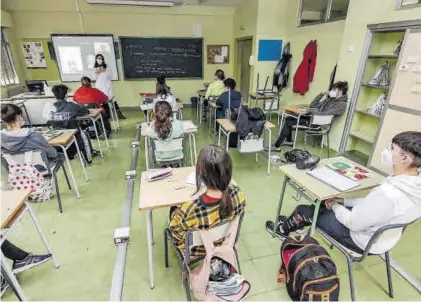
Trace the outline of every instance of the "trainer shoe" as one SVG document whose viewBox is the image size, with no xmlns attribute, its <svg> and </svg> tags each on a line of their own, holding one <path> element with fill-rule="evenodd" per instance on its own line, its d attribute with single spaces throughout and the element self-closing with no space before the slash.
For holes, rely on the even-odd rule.
<svg viewBox="0 0 421 302">
<path fill-rule="evenodd" d="M 280 226 L 282 224 L 286 221 L 287 217 L 281 215 L 279 220 L 279 224 L 277 228 L 276 227 L 276 232 L 275 234 L 279 239 L 283 241 L 288 235 L 284 234 Z M 274 222 L 269 220 L 267 221 L 266 222 L 266 230 L 272 235 L 274 232 Z"/>
<path fill-rule="evenodd" d="M 41 255 L 34 255 L 30 254 L 22 260 L 14 261 L 12 269 L 15 274 L 22 272 L 26 270 L 37 266 L 50 260 L 52 256 L 51 254 Z"/>
<path fill-rule="evenodd" d="M 274 146 L 276 145 L 272 145 L 270 148 L 271 152 L 280 152 L 281 150 L 281 148 L 279 147 Z M 265 151 L 269 152 L 267 151 L 269 151 L 269 147 L 265 147 Z"/>
<path fill-rule="evenodd" d="M 1 277 L 1 297 L 3 297 L 3 296 L 9 287 L 9 285 L 5 278 L 2 275 Z"/>
<path fill-rule="evenodd" d="M 292 142 L 286 140 L 280 145 L 282 146 L 286 146 L 293 147 L 294 143 L 295 142 L 290 141 Z"/>
</svg>

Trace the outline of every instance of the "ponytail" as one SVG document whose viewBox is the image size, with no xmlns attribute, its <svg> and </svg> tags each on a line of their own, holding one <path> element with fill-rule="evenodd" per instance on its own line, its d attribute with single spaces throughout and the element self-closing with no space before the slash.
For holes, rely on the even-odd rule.
<svg viewBox="0 0 421 302">
<path fill-rule="evenodd" d="M 233 208 L 231 197 L 231 190 L 228 186 L 225 191 L 224 189 L 223 194 L 219 210 L 219 212 L 221 219 L 222 220 L 232 215 L 234 209 Z"/>
</svg>

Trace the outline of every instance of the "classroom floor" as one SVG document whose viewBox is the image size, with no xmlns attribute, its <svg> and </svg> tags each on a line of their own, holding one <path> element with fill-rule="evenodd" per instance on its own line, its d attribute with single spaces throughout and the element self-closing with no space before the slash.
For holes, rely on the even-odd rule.
<svg viewBox="0 0 421 302">
<path fill-rule="evenodd" d="M 110 139 L 111 150 L 105 152 L 105 159 L 96 158 L 88 170 L 89 182 L 84 181 L 79 161 L 73 160 L 72 164 L 82 197 L 79 201 L 73 192 L 64 185 L 63 177 L 59 173 L 64 212 L 59 215 L 56 199 L 40 204 L 33 205 L 45 234 L 51 245 L 61 266 L 56 271 L 50 262 L 20 274 L 19 279 L 26 294 L 30 300 L 108 300 L 116 253 L 112 238 L 114 229 L 121 224 L 123 206 L 126 196 L 126 182 L 123 175 L 130 165 L 131 145 L 135 135 L 135 125 L 144 117 L 139 110 L 133 109 L 123 111 L 128 119 L 121 122 L 122 129 Z M 274 217 L 279 198 L 282 178 L 276 167 L 272 165 L 272 174 L 268 177 L 266 157 L 261 156 L 257 164 L 254 155 L 240 155 L 235 149 L 230 150 L 234 163 L 234 177 L 244 192 L 247 200 L 246 214 L 242 227 L 239 245 L 239 254 L 242 271 L 252 286 L 247 300 L 289 300 L 284 284 L 276 284 L 277 271 L 280 259 L 279 255 L 280 241 L 271 237 L 265 230 L 265 221 Z M 168 209 L 154 211 L 154 231 L 155 235 L 154 256 L 155 290 L 149 289 L 149 282 L 144 213 L 137 211 L 139 188 L 139 180 L 135 188 L 131 221 L 131 243 L 128 248 L 122 300 L 185 300 L 185 294 L 180 281 L 180 274 L 174 251 L 170 252 L 170 268 L 164 269 L 163 231 L 166 226 Z M 387 294 L 386 264 L 378 257 L 370 257 L 361 265 L 356 264 L 354 274 L 357 300 L 391 300 Z M 421 246 L 419 242 L 421 226 L 419 222 L 408 228 L 399 244 L 392 252 L 392 258 L 421 281 Z M 35 253 L 43 253 L 43 248 L 30 219 L 25 218 L 10 237 L 11 241 L 26 250 Z M 421 300 L 421 295 L 394 271 L 393 278 L 396 300 Z M 348 277 L 345 258 L 337 251 L 329 251 L 337 265 L 341 280 L 340 300 L 350 300 Z M 283 212 L 288 214 L 298 204 L 292 197 L 294 192 L 288 187 Z M 212 141 L 203 125 L 196 136 L 198 149 Z M 145 169 L 144 150 L 140 149 L 137 172 Z M 188 108 L 184 110 L 184 119 L 195 118 L 195 112 Z M 10 288 L 2 300 L 17 300 Z M 320 154 L 320 150 L 315 148 L 315 154 Z M 325 245 L 320 237 L 316 238 Z"/>
</svg>

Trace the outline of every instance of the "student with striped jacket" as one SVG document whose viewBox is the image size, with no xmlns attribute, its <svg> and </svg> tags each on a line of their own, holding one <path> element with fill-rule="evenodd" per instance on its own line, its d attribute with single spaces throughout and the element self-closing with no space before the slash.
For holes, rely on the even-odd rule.
<svg viewBox="0 0 421 302">
<path fill-rule="evenodd" d="M 231 184 L 232 174 L 232 161 L 228 152 L 218 146 L 212 145 L 208 145 L 201 150 L 199 154 L 196 169 L 196 182 L 197 190 L 195 194 L 201 190 L 202 185 L 206 187 L 203 194 L 198 197 L 197 199 L 185 202 L 181 207 L 171 209 L 171 213 L 170 230 L 178 248 L 183 252 L 185 251 L 185 235 L 189 229 L 197 229 L 206 230 L 216 226 L 223 222 L 232 220 L 243 213 L 246 202 L 244 195 L 239 187 Z M 203 255 L 205 252 L 204 247 L 199 247 L 192 250 L 192 255 Z"/>
</svg>

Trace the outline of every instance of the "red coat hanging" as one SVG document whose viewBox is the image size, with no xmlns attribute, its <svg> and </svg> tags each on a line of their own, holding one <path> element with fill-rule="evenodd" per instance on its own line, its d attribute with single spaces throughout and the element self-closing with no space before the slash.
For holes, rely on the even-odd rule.
<svg viewBox="0 0 421 302">
<path fill-rule="evenodd" d="M 303 55 L 303 59 L 296 71 L 293 80 L 293 91 L 301 94 L 299 95 L 304 95 L 309 89 L 309 85 L 313 80 L 315 71 L 317 56 L 317 41 L 313 40 L 308 43 L 304 50 Z"/>
</svg>

